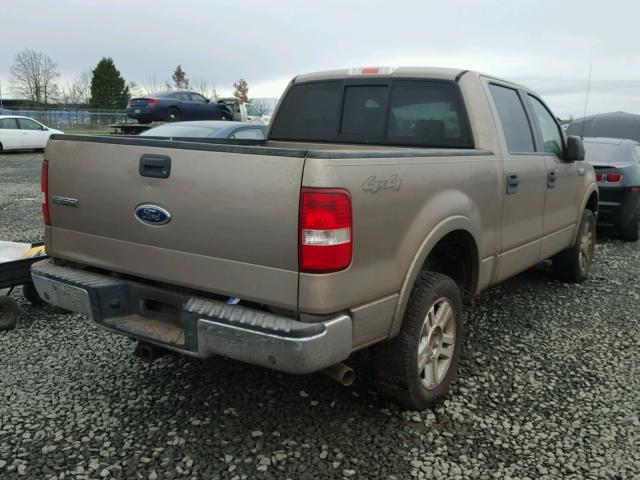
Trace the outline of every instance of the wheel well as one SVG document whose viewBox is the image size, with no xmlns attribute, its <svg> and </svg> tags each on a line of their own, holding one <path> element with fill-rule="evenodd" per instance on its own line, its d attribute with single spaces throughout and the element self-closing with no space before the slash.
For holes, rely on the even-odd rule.
<svg viewBox="0 0 640 480">
<path fill-rule="evenodd" d="M 590 196 L 587 203 L 586 208 L 586 209 L 591 210 L 594 214 L 595 215 L 597 213 L 598 209 L 598 194 L 594 191 Z"/>
<path fill-rule="evenodd" d="M 424 264 L 422 269 L 441 273 L 450 277 L 458 284 L 464 300 L 469 301 L 476 289 L 478 276 L 478 254 L 475 242 L 471 234 L 463 230 L 456 230 L 444 236 L 435 246 L 431 251 Z"/>
</svg>

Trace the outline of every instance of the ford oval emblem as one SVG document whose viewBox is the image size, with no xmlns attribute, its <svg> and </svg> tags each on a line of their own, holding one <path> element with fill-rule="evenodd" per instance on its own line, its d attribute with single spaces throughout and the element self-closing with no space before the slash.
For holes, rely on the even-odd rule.
<svg viewBox="0 0 640 480">
<path fill-rule="evenodd" d="M 136 207 L 135 214 L 137 219 L 146 224 L 158 226 L 167 224 L 171 219 L 171 214 L 165 209 L 156 205 L 148 204 L 143 204 Z"/>
</svg>

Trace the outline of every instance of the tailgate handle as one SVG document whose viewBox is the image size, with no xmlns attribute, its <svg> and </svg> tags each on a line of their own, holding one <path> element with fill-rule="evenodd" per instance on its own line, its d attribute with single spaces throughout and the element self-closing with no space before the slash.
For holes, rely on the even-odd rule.
<svg viewBox="0 0 640 480">
<path fill-rule="evenodd" d="M 139 173 L 141 176 L 155 178 L 167 178 L 170 176 L 171 166 L 171 160 L 169 156 L 144 154 L 140 160 L 139 169 Z"/>
</svg>

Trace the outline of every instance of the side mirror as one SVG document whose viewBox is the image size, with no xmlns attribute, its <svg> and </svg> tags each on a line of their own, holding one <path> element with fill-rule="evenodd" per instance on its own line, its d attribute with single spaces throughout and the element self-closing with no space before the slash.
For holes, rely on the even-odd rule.
<svg viewBox="0 0 640 480">
<path fill-rule="evenodd" d="M 205 101 L 207 102 L 205 103 L 210 103 L 211 101 L 211 100 L 207 98 Z"/>
<path fill-rule="evenodd" d="M 571 162 L 576 161 L 581 161 L 585 159 L 585 151 L 582 139 L 578 136 L 570 135 L 567 139 L 567 145 L 565 159 L 566 160 Z"/>
</svg>

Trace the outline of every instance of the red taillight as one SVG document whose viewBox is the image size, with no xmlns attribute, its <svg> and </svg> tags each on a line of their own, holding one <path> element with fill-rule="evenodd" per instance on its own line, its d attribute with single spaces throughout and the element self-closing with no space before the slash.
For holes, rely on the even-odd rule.
<svg viewBox="0 0 640 480">
<path fill-rule="evenodd" d="M 364 67 L 366 68 L 362 68 L 362 73 L 363 75 L 378 74 L 380 70 L 379 67 Z"/>
<path fill-rule="evenodd" d="M 604 174 L 600 172 L 596 172 L 596 178 L 597 182 L 601 182 L 603 180 L 604 176 Z"/>
<path fill-rule="evenodd" d="M 42 164 L 41 173 L 41 200 L 43 219 L 46 225 L 50 225 L 50 218 L 48 198 L 48 164 L 47 160 L 43 160 Z"/>
<path fill-rule="evenodd" d="M 299 262 L 301 271 L 311 273 L 328 273 L 345 269 L 351 264 L 352 256 L 352 219 L 351 198 L 347 190 L 335 189 L 314 189 L 302 188 L 301 193 L 300 205 L 299 242 Z"/>
<path fill-rule="evenodd" d="M 621 180 L 623 175 L 620 173 L 607 173 L 606 176 L 606 182 L 611 183 L 620 183 Z"/>
<path fill-rule="evenodd" d="M 156 106 L 157 104 L 157 99 L 153 98 L 147 100 L 147 105 L 150 106 Z"/>
</svg>

